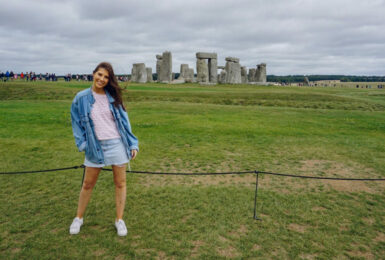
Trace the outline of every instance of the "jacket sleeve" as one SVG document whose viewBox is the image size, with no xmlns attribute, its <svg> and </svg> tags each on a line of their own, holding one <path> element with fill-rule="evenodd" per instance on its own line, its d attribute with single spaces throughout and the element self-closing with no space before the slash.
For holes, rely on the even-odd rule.
<svg viewBox="0 0 385 260">
<path fill-rule="evenodd" d="M 121 115 L 123 126 L 125 129 L 126 134 L 129 145 L 129 150 L 137 150 L 139 151 L 138 139 L 137 138 L 132 132 L 130 122 L 126 111 L 121 108 L 123 107 L 120 107 L 119 112 Z"/>
<path fill-rule="evenodd" d="M 84 127 L 82 126 L 80 116 L 78 104 L 76 97 L 75 98 L 72 103 L 71 108 L 71 120 L 74 138 L 75 138 L 75 142 L 78 148 L 79 152 L 81 152 L 85 150 L 86 144 L 86 135 Z"/>
</svg>

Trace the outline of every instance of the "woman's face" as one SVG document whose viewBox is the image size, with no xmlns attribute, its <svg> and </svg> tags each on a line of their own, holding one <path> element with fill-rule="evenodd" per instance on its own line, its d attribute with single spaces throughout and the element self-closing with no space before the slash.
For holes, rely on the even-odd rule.
<svg viewBox="0 0 385 260">
<path fill-rule="evenodd" d="M 109 74 L 107 70 L 103 68 L 99 68 L 93 75 L 93 86 L 96 88 L 100 90 L 104 88 L 108 83 L 109 79 Z"/>
</svg>

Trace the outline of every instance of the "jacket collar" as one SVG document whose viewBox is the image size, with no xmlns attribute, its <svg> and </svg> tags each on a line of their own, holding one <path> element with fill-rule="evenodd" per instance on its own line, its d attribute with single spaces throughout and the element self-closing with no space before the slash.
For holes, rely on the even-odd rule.
<svg viewBox="0 0 385 260">
<path fill-rule="evenodd" d="M 92 104 L 96 101 L 95 100 L 92 93 L 93 93 L 92 89 L 92 85 L 89 89 L 89 91 L 88 98 L 90 103 Z M 105 91 L 107 97 L 110 103 L 113 103 L 115 100 L 109 93 L 108 91 Z"/>
</svg>

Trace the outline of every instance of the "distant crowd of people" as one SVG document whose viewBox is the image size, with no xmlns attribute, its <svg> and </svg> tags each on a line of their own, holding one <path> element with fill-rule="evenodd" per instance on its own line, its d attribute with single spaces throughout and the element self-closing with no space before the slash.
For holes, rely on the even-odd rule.
<svg viewBox="0 0 385 260">
<path fill-rule="evenodd" d="M 14 73 L 12 70 L 10 71 L 7 70 L 5 73 L 1 71 L 0 72 L 0 81 L 11 81 L 15 80 L 34 81 L 38 80 L 53 81 L 57 81 L 58 79 L 58 75 L 57 77 L 55 73 L 47 73 L 43 75 L 42 73 L 38 74 L 32 71 L 24 73 L 25 72 L 18 73 Z M 81 81 L 93 81 L 93 77 L 92 74 L 76 74 L 74 75 L 70 73 L 67 74 L 63 76 L 64 80 L 68 82 L 72 80 Z M 129 80 L 128 76 L 117 76 L 118 81 L 125 82 Z"/>
<path fill-rule="evenodd" d="M 14 73 L 12 70 L 10 71 L 7 70 L 5 73 L 1 71 L 0 72 L 0 80 L 3 81 L 11 81 L 20 79 L 18 80 L 33 81 L 46 79 L 44 80 L 49 81 L 57 81 L 57 77 L 56 77 L 55 73 L 46 73 L 43 77 L 42 73 L 38 74 L 32 71 L 24 73 L 24 72 L 19 73 Z"/>
<path fill-rule="evenodd" d="M 80 81 L 93 81 L 93 75 L 91 74 L 79 74 L 73 75 L 70 73 L 69 73 L 64 76 L 65 81 L 69 81 L 73 80 Z M 117 77 L 118 81 L 125 82 L 129 80 L 128 76 L 119 76 Z"/>
<path fill-rule="evenodd" d="M 361 88 L 359 87 L 364 88 L 372 88 L 372 85 L 361 85 L 361 86 L 357 84 L 356 87 L 357 88 Z M 385 84 L 381 84 L 377 85 L 378 90 L 379 89 L 381 89 L 385 88 Z"/>
</svg>

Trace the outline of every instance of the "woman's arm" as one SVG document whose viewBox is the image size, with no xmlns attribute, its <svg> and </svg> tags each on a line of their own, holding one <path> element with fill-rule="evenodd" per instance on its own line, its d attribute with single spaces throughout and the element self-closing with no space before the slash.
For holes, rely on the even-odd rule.
<svg viewBox="0 0 385 260">
<path fill-rule="evenodd" d="M 72 103 L 71 108 L 71 120 L 73 132 L 73 134 L 75 138 L 75 142 L 80 152 L 84 151 L 86 147 L 86 140 L 85 136 L 86 136 L 85 130 L 81 123 L 79 110 L 78 108 L 78 104 L 76 98 L 75 98 Z"/>
</svg>

